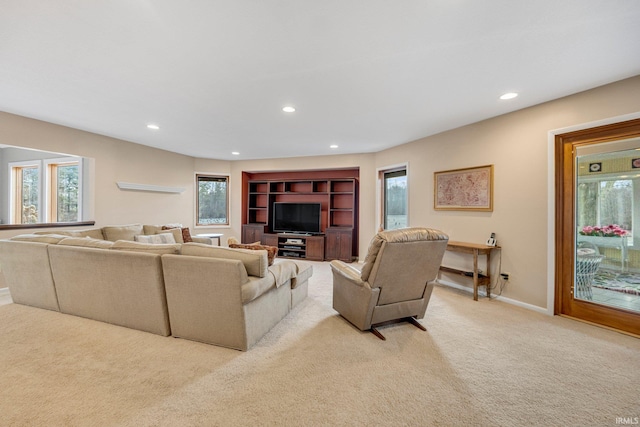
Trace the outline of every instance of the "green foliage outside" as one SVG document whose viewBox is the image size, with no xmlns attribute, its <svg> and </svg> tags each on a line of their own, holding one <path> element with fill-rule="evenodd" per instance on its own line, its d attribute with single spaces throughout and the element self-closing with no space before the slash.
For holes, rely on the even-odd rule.
<svg viewBox="0 0 640 427">
<path fill-rule="evenodd" d="M 21 223 L 26 224 L 31 224 L 39 222 L 38 218 L 39 182 L 39 169 L 35 167 L 29 167 L 27 168 L 22 168 L 22 219 Z"/>
<path fill-rule="evenodd" d="M 385 179 L 386 183 L 385 200 L 385 220 L 384 229 L 393 229 L 402 228 L 407 226 L 407 198 L 406 175 Z"/>
<path fill-rule="evenodd" d="M 228 224 L 227 211 L 227 184 L 226 179 L 213 180 L 207 179 L 198 179 L 198 224 Z"/>
<path fill-rule="evenodd" d="M 57 167 L 57 222 L 74 222 L 79 220 L 78 216 L 79 186 L 79 170 L 78 165 L 62 165 Z"/>
</svg>

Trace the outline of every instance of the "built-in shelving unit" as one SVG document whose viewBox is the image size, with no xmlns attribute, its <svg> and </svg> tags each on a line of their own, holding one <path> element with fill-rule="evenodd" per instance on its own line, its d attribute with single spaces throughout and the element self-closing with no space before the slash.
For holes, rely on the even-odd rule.
<svg viewBox="0 0 640 427">
<path fill-rule="evenodd" d="M 358 216 L 358 169 L 324 171 L 299 171 L 264 173 L 243 173 L 243 185 L 246 195 L 244 199 L 243 232 L 242 239 L 245 244 L 260 241 L 264 244 L 279 247 L 279 256 L 320 260 L 339 259 L 351 262 L 357 256 Z M 282 235 L 273 232 L 272 225 L 273 205 L 277 202 L 321 203 L 321 235 L 297 237 L 304 240 L 304 245 L 296 249 L 293 244 L 283 245 L 287 238 L 292 239 L 290 234 Z"/>
</svg>

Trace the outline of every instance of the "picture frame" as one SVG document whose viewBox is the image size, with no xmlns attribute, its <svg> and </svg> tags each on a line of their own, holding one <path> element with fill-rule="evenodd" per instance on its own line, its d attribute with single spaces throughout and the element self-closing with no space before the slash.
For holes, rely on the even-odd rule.
<svg viewBox="0 0 640 427">
<path fill-rule="evenodd" d="M 485 212 L 493 212 L 493 174 L 494 168 L 491 164 L 482 166 L 434 172 L 434 210 L 441 210 L 478 211 Z"/>
</svg>

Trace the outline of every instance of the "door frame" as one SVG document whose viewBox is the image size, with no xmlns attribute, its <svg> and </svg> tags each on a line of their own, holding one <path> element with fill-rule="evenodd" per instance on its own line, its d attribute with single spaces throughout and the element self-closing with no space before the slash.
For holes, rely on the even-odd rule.
<svg viewBox="0 0 640 427">
<path fill-rule="evenodd" d="M 571 287 L 564 284 L 573 283 L 575 255 L 575 170 L 574 153 L 575 147 L 626 139 L 640 136 L 640 118 L 636 118 L 564 132 L 554 132 L 553 148 L 555 201 L 553 245 L 554 243 L 554 265 L 553 314 L 565 315 L 634 334 L 640 335 L 640 323 L 637 319 L 640 315 L 623 310 L 599 305 L 586 301 L 574 299 L 571 294 Z"/>
</svg>

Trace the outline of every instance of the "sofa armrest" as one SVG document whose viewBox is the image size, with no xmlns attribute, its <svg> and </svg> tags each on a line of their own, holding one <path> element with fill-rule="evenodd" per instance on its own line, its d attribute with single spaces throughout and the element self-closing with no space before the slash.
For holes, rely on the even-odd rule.
<svg viewBox="0 0 640 427">
<path fill-rule="evenodd" d="M 213 240 L 212 238 L 204 237 L 200 237 L 192 236 L 192 242 L 196 243 L 200 243 L 209 245 L 213 245 Z"/>
<path fill-rule="evenodd" d="M 242 293 L 242 285 L 248 281 L 247 273 L 242 261 L 238 260 L 179 255 L 163 255 L 162 260 L 167 302 L 172 335 L 183 338 L 241 350 L 247 350 L 247 338 L 245 312 L 243 308 Z"/>
</svg>

